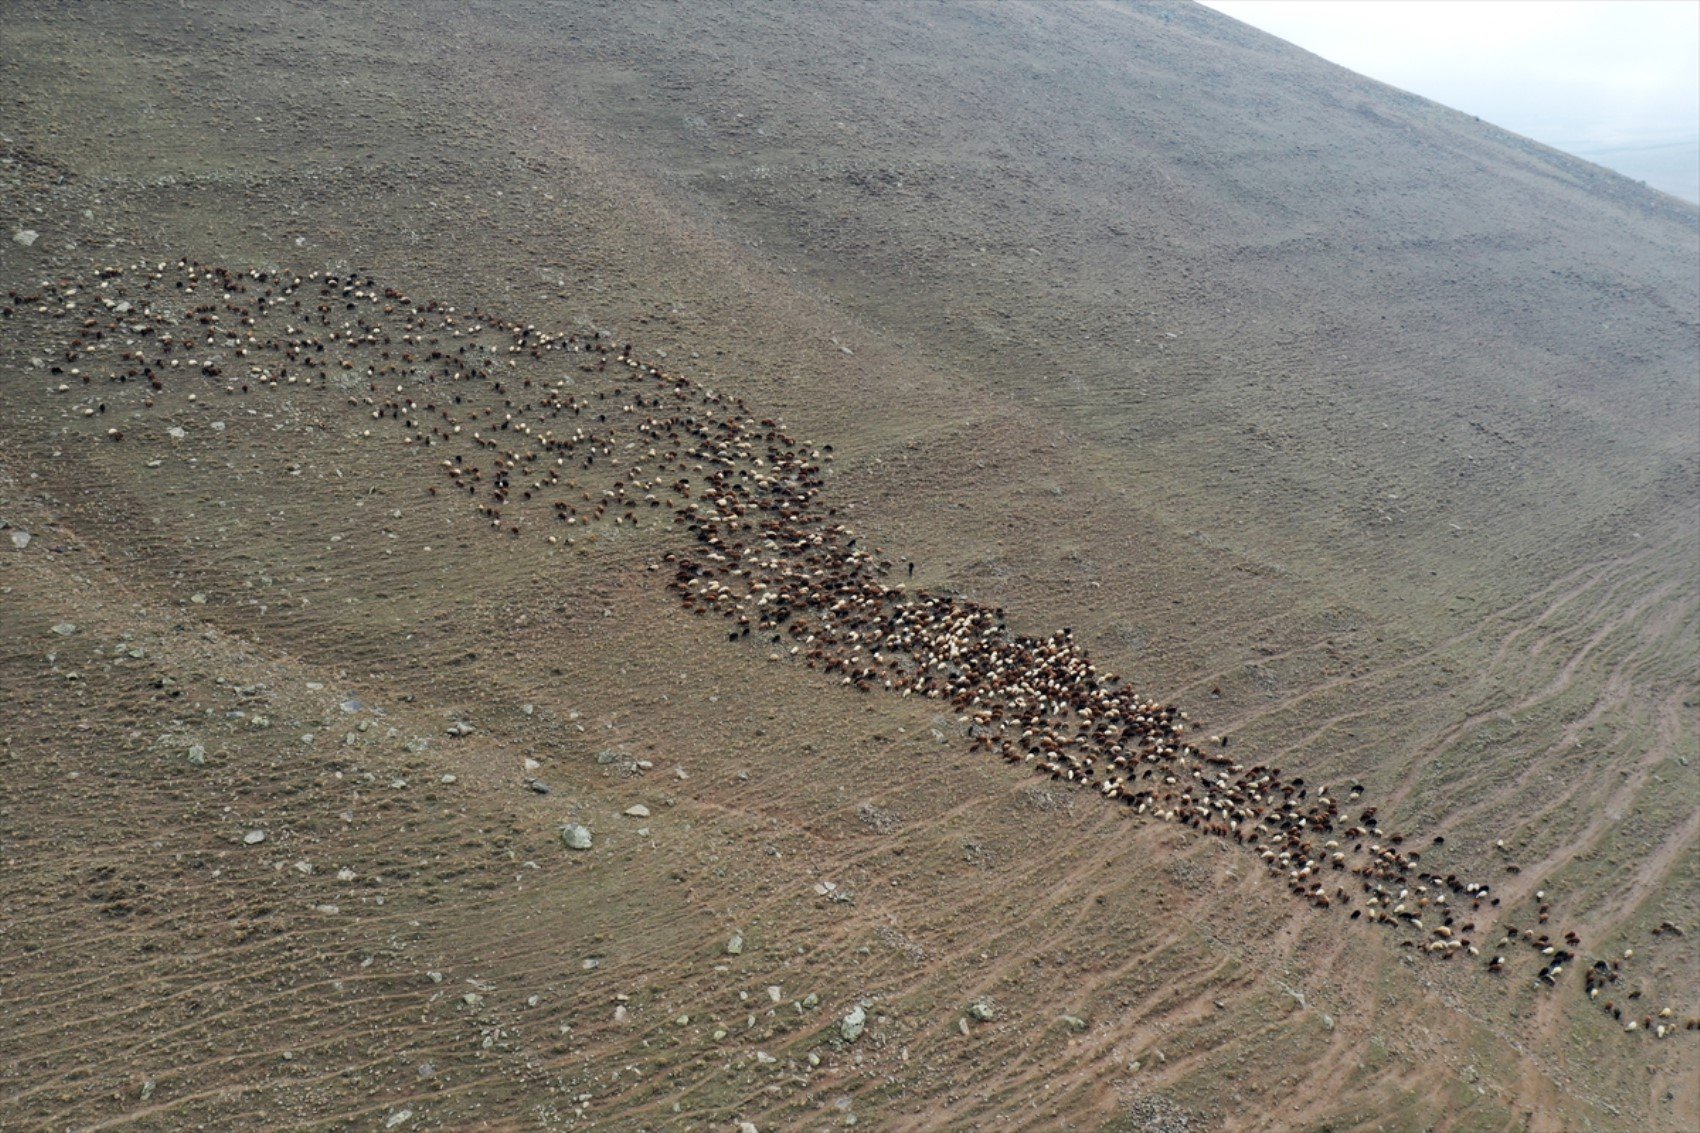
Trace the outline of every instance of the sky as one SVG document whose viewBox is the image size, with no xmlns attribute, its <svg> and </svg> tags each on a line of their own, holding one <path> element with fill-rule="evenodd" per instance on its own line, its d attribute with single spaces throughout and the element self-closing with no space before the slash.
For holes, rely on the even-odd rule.
<svg viewBox="0 0 1700 1133">
<path fill-rule="evenodd" d="M 1700 203 L 1700 0 L 1202 0 L 1208 6 L 1359 73 L 1431 99 L 1549 145 L 1602 164 L 1666 192 Z"/>
</svg>

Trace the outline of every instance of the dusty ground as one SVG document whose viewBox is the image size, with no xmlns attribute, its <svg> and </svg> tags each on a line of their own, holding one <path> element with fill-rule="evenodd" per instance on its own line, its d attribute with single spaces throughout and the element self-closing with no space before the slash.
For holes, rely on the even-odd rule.
<svg viewBox="0 0 1700 1133">
<path fill-rule="evenodd" d="M 1694 208 L 1317 61 L 1188 6 L 312 5 L 10 5 L 0 20 L 0 208 L 34 243 L 0 241 L 0 288 L 184 255 L 234 266 L 359 270 L 407 292 L 567 331 L 600 328 L 836 449 L 829 494 L 867 538 L 1036 633 L 1071 625 L 1104 663 L 1311 781 L 1360 781 L 1399 828 L 1447 838 L 1435 864 L 1498 877 L 1506 922 L 1531 923 L 1539 889 L 1595 957 L 1631 950 L 1643 1001 L 1698 1015 L 1697 603 L 1698 219 Z M 0 1127 L 347 1127 L 450 1128 L 868 1128 L 1691 1129 L 1700 1113 L 1700 1039 L 1627 1035 L 1571 982 L 1553 990 L 1420 959 L 1340 917 L 1294 906 L 1242 850 L 1122 813 L 979 755 L 935 705 L 849 693 L 679 610 L 649 570 L 666 532 L 567 547 L 493 536 L 469 503 L 428 495 L 430 463 L 360 435 L 373 423 L 324 389 L 127 404 L 91 425 L 47 334 L 0 334 L 0 683 Z M 565 851 L 556 830 L 576 820 L 597 835 L 590 853 Z M 837 1021 L 864 1000 L 869 1030 L 846 1044 Z"/>
</svg>

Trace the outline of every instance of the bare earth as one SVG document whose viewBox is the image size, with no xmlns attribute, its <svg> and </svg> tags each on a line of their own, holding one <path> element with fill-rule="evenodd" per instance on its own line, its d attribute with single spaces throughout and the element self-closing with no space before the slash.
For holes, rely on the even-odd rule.
<svg viewBox="0 0 1700 1133">
<path fill-rule="evenodd" d="M 0 36 L 0 836 L 0 1128 L 785 1129 L 1690 1130 L 1699 1122 L 1700 846 L 1700 211 L 1592 166 L 1348 73 L 1192 5 L 375 3 L 6 5 Z M 224 345 L 169 382 L 112 384 L 116 357 L 32 299 L 181 259 L 290 276 L 324 272 L 634 350 L 824 451 L 822 503 L 922 586 L 1001 608 L 1022 634 L 1070 628 L 1097 661 L 1231 741 L 1233 756 L 1320 784 L 1356 784 L 1435 870 L 1491 879 L 1500 904 L 1473 914 L 1484 956 L 1438 960 L 1395 935 L 1295 900 L 1250 850 L 978 753 L 949 703 L 856 689 L 681 607 L 660 568 L 685 536 L 660 520 L 549 543 L 540 503 L 492 520 L 386 418 L 376 374 L 235 388 L 251 364 Z M 1536 928 L 1541 904 L 1581 959 L 1549 988 L 1525 948 L 1502 977 L 1482 970 L 1508 926 Z M 585 397 L 614 396 L 605 374 L 567 365 L 548 375 Z M 1590 1002 L 1581 967 L 1619 959 L 1622 981 Z M 566 823 L 592 831 L 588 852 L 562 845 Z M 861 1004 L 867 1030 L 847 1041 L 840 1020 Z"/>
</svg>

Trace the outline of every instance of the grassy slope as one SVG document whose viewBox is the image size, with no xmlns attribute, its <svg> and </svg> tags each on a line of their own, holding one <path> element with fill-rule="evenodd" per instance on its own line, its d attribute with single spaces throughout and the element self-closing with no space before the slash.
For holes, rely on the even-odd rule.
<svg viewBox="0 0 1700 1133">
<path fill-rule="evenodd" d="M 1615 176 L 1349 74 L 1196 8 L 1151 6 L 512 5 L 398 6 L 15 8 L 4 17 L 8 210 L 44 239 L 0 249 L 7 284 L 136 256 L 361 267 L 418 294 L 487 305 L 545 325 L 607 327 L 838 449 L 834 499 L 922 578 L 1005 605 L 1024 630 L 1073 625 L 1112 666 L 1307 776 L 1362 780 L 1404 828 L 1444 833 L 1459 868 L 1491 868 L 1502 837 L 1525 870 L 1504 882 L 1519 919 L 1540 884 L 1601 949 L 1637 948 L 1652 993 L 1694 1012 L 1693 949 L 1649 930 L 1695 921 L 1695 212 Z M 1384 939 L 1293 908 L 1244 858 L 969 756 L 923 706 L 831 691 L 673 609 L 641 568 L 650 545 L 583 554 L 493 542 L 327 403 L 270 407 L 280 423 L 148 470 L 166 444 L 96 447 L 69 428 L 23 341 L 3 358 L 5 519 L 49 535 L 8 561 L 6 688 L 19 690 L 3 756 L 5 1124 L 374 1122 L 406 1105 L 421 1125 L 574 1123 L 622 1129 L 754 1117 L 765 1128 L 838 1122 L 840 1102 L 877 1127 L 1139 1125 L 1158 1097 L 1225 1127 L 1686 1127 L 1696 1110 L 1694 1046 L 1629 1044 L 1577 1001 L 1402 959 Z M 352 758 L 298 740 L 342 727 L 335 704 L 352 690 L 389 710 L 402 735 L 358 733 Z M 353 776 L 461 777 L 453 801 L 409 791 L 345 824 Z M 563 861 L 553 825 L 576 814 L 610 829 L 598 856 Z M 298 854 L 375 879 L 358 900 L 289 867 Z M 876 1000 L 869 1036 L 849 1050 L 831 1041 L 835 1016 L 861 995 Z M 238 594 L 265 573 L 312 599 L 255 615 Z M 279 725 L 260 733 L 221 719 L 260 680 Z M 624 805 L 667 798 L 651 847 L 614 825 Z M 243 857 L 228 839 L 263 815 L 289 852 Z M 996 998 L 1001 1017 L 964 1039 L 955 1022 L 973 995 Z M 469 740 L 400 751 L 462 713 L 481 725 Z M 613 745 L 657 761 L 632 782 L 592 758 Z M 557 794 L 534 798 L 517 785 L 522 755 L 541 759 Z M 123 632 L 147 643 L 139 666 L 87 651 Z M 104 676 L 71 699 L 48 651 Z M 400 507 L 401 560 L 363 519 Z M 188 776 L 177 751 L 194 732 L 218 774 Z M 155 664 L 187 686 L 191 714 L 150 684 Z M 178 859 L 230 857 L 216 885 Z M 715 952 L 733 926 L 752 940 L 736 962 Z M 818 879 L 854 886 L 852 905 L 816 897 Z M 492 985 L 479 1008 L 458 1001 L 470 977 Z M 634 1025 L 613 1025 L 614 995 L 629 994 Z M 46 628 L 68 616 L 84 633 L 63 643 Z"/>
</svg>

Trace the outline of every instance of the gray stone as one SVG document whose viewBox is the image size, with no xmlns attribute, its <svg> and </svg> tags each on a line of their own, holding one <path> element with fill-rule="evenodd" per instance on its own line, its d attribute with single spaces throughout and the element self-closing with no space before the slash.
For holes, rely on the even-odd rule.
<svg viewBox="0 0 1700 1133">
<path fill-rule="evenodd" d="M 463 737 L 471 734 L 476 730 L 471 724 L 463 720 L 458 720 L 446 730 L 446 734 L 452 737 Z"/>
<path fill-rule="evenodd" d="M 266 840 L 267 835 L 264 830 L 249 830 L 243 837 L 243 842 L 247 845 L 256 845 L 262 843 Z"/>
<path fill-rule="evenodd" d="M 15 548 L 21 550 L 26 548 L 32 539 L 32 535 L 26 531 L 14 529 L 11 535 L 12 542 Z"/>
<path fill-rule="evenodd" d="M 551 788 L 540 779 L 532 778 L 526 780 L 527 787 L 534 792 L 539 794 L 546 795 L 551 792 Z"/>
<path fill-rule="evenodd" d="M 206 760 L 204 745 L 198 744 L 193 744 L 188 747 L 187 758 L 189 763 L 196 766 L 201 766 L 205 764 Z"/>
<path fill-rule="evenodd" d="M 1061 1018 L 1065 1025 L 1077 1032 L 1082 1032 L 1086 1030 L 1088 1025 L 1085 1020 L 1079 1017 L 1071 1015 L 1063 1015 Z"/>
<path fill-rule="evenodd" d="M 984 1001 L 977 1001 L 969 1006 L 969 1014 L 978 1021 L 988 1022 L 996 1019 L 996 1010 L 992 1005 Z"/>
<path fill-rule="evenodd" d="M 52 632 L 61 636 L 69 636 L 77 632 L 77 628 L 74 624 L 67 622 L 62 622 L 52 626 Z"/>
<path fill-rule="evenodd" d="M 638 818 L 646 818 L 650 817 L 650 812 L 648 808 L 640 803 L 627 808 L 624 812 L 626 816 Z"/>
<path fill-rule="evenodd" d="M 580 824 L 570 824 L 561 828 L 561 838 L 567 848 L 577 850 L 588 850 L 592 848 L 592 835 L 589 829 Z"/>
<path fill-rule="evenodd" d="M 39 232 L 29 229 L 23 229 L 14 233 L 12 239 L 17 243 L 27 248 L 33 245 L 39 238 Z"/>
<path fill-rule="evenodd" d="M 729 955 L 736 956 L 742 953 L 744 946 L 744 940 L 740 933 L 734 933 L 727 942 L 725 946 L 725 952 Z"/>
<path fill-rule="evenodd" d="M 841 1035 L 846 1042 L 853 1042 L 861 1036 L 865 1030 L 867 1016 L 865 1010 L 858 1004 L 842 1018 L 840 1028 Z"/>
</svg>

